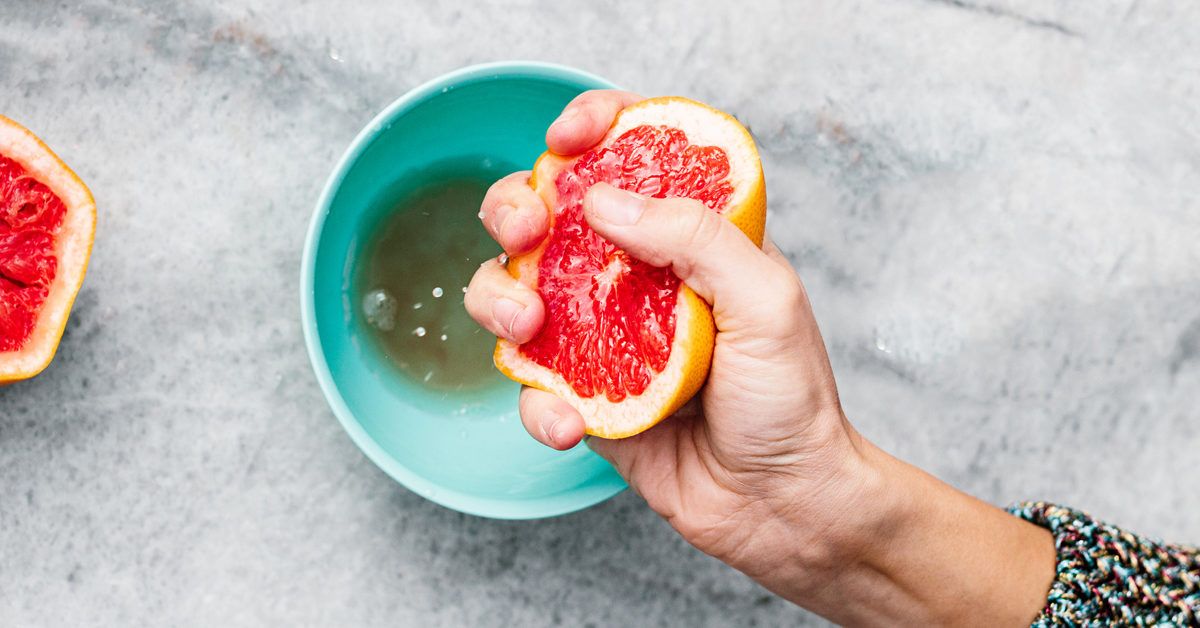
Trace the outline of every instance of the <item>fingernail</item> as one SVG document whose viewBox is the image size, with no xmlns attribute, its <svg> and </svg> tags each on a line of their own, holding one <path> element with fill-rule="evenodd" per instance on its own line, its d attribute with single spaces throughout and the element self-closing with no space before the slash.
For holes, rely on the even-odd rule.
<svg viewBox="0 0 1200 628">
<path fill-rule="evenodd" d="M 551 435 L 553 442 L 559 445 L 565 444 L 567 441 L 567 429 L 561 420 L 556 420 L 551 427 Z"/>
<path fill-rule="evenodd" d="M 543 434 L 552 445 L 558 445 L 561 437 L 560 431 L 561 417 L 555 416 L 548 429 L 545 426 L 545 422 L 542 423 Z"/>
<path fill-rule="evenodd" d="M 590 193 L 591 206 L 594 213 L 603 221 L 613 225 L 624 226 L 635 224 L 639 220 L 645 209 L 646 204 L 645 197 L 610 186 L 594 187 Z"/>
<path fill-rule="evenodd" d="M 507 339 L 511 341 L 515 341 L 513 331 L 514 324 L 519 315 L 524 311 L 525 306 L 511 299 L 502 297 L 495 300 L 492 305 L 492 315 L 495 322 L 504 332 Z"/>
<path fill-rule="evenodd" d="M 492 213 L 492 231 L 499 235 L 508 217 L 516 213 L 516 208 L 510 205 L 501 205 Z"/>
<path fill-rule="evenodd" d="M 514 238 L 522 229 L 526 232 L 532 231 L 532 224 L 528 217 L 524 216 L 514 209 L 502 221 L 498 234 L 498 238 L 503 246 L 507 247 L 516 244 Z"/>
</svg>

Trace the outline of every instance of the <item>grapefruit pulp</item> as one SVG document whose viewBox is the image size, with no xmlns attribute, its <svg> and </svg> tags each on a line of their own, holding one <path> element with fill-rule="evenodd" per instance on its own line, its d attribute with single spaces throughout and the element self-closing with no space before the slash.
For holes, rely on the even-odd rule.
<svg viewBox="0 0 1200 628">
<path fill-rule="evenodd" d="M 532 252 L 510 259 L 508 269 L 512 275 L 538 291 L 546 306 L 546 323 L 535 337 L 521 346 L 499 339 L 494 356 L 498 369 L 516 381 L 554 393 L 572 404 L 583 415 L 588 435 L 619 439 L 642 432 L 676 411 L 699 390 L 707 376 L 712 356 L 715 330 L 710 307 L 667 268 L 655 267 L 636 259 L 595 233 L 583 217 L 582 200 L 587 190 L 599 181 L 656 198 L 681 197 L 693 199 L 726 217 L 757 244 L 762 245 L 765 216 L 765 189 L 761 167 L 752 137 L 733 117 L 700 103 L 675 96 L 644 100 L 621 111 L 603 140 L 585 154 L 570 158 L 545 152 L 535 164 L 531 184 L 551 210 L 551 226 L 545 239 Z"/>
<path fill-rule="evenodd" d="M 50 149 L 28 130 L 4 116 L 0 116 L 0 384 L 26 379 L 40 373 L 53 359 L 75 297 L 82 283 L 91 249 L 96 217 L 94 201 L 88 188 Z"/>
</svg>

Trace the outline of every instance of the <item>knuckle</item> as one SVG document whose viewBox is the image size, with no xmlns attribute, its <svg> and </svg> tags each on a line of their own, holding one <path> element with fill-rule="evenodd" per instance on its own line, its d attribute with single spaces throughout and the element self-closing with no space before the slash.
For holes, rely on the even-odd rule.
<svg viewBox="0 0 1200 628">
<path fill-rule="evenodd" d="M 805 293 L 798 276 L 786 269 L 778 268 L 771 271 L 772 290 L 781 306 L 789 310 L 800 309 L 805 303 Z"/>
<path fill-rule="evenodd" d="M 485 194 L 482 204 L 482 209 L 486 212 L 495 210 L 507 205 L 515 205 L 522 186 L 527 187 L 529 175 L 527 171 L 510 174 L 496 181 L 490 186 Z"/>
<path fill-rule="evenodd" d="M 504 194 L 496 188 L 501 184 L 497 182 L 487 191 L 480 207 L 480 218 L 487 227 L 494 219 L 494 215 L 504 203 Z"/>
<path fill-rule="evenodd" d="M 464 298 L 464 304 L 469 313 L 476 318 L 490 318 L 487 307 L 491 300 L 502 291 L 502 281 L 507 278 L 507 274 L 494 259 L 486 262 L 476 271 L 468 285 Z"/>
<path fill-rule="evenodd" d="M 780 337 L 794 333 L 802 320 L 807 307 L 807 297 L 798 276 L 781 268 L 770 272 L 764 279 L 766 289 L 764 294 L 770 306 L 766 310 L 775 314 L 766 319 L 770 335 Z"/>
<path fill-rule="evenodd" d="M 675 264 L 677 274 L 684 278 L 692 274 L 696 262 L 722 238 L 725 229 L 729 228 L 724 219 L 714 212 L 696 202 L 690 201 L 666 209 L 672 212 L 675 224 L 670 226 L 674 237 L 674 250 L 670 261 Z"/>
<path fill-rule="evenodd" d="M 470 316 L 478 322 L 482 323 L 490 318 L 485 305 L 487 298 L 482 287 L 475 282 L 472 282 L 468 289 L 467 293 L 464 297 L 464 306 Z"/>
<path fill-rule="evenodd" d="M 684 227 L 681 231 L 684 246 L 691 250 L 705 249 L 713 245 L 719 238 L 727 227 L 726 221 L 717 214 L 696 202 L 690 202 L 686 211 L 678 211 L 684 222 Z"/>
<path fill-rule="evenodd" d="M 483 203 L 485 207 L 491 204 L 495 204 L 498 199 L 503 195 L 503 191 L 506 185 L 505 179 L 501 178 L 490 185 L 485 195 Z"/>
<path fill-rule="evenodd" d="M 602 102 L 611 99 L 613 90 L 598 89 L 594 89 L 583 92 L 568 105 L 568 107 L 587 107 L 593 103 Z"/>
</svg>

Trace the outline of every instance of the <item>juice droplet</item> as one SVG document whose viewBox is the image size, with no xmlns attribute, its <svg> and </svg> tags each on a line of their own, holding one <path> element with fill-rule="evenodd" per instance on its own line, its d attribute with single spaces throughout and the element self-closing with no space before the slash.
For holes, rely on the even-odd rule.
<svg viewBox="0 0 1200 628">
<path fill-rule="evenodd" d="M 369 325 L 381 331 L 392 331 L 395 326 L 397 307 L 396 299 L 387 290 L 381 289 L 369 291 L 364 297 L 362 303 L 362 311 Z"/>
<path fill-rule="evenodd" d="M 468 292 L 468 288 L 465 286 L 463 286 L 462 289 L 462 293 L 465 294 Z"/>
<path fill-rule="evenodd" d="M 442 341 L 446 341 L 448 337 L 446 334 L 442 334 L 440 337 L 441 342 Z"/>
<path fill-rule="evenodd" d="M 416 309 L 420 309 L 424 305 L 420 302 L 416 302 L 412 306 L 414 310 Z"/>
<path fill-rule="evenodd" d="M 443 289 L 440 287 L 435 287 L 432 291 L 432 296 L 435 298 L 439 298 L 443 296 Z"/>
<path fill-rule="evenodd" d="M 419 326 L 414 329 L 412 333 L 418 337 L 423 337 L 426 335 L 426 331 L 423 326 Z"/>
<path fill-rule="evenodd" d="M 477 217 L 481 220 L 483 220 L 485 216 L 484 212 L 480 211 L 479 213 L 478 211 Z"/>
</svg>

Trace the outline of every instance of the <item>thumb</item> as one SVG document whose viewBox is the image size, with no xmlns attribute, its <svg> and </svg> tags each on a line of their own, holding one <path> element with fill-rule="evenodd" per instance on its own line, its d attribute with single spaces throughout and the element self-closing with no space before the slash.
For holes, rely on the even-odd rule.
<svg viewBox="0 0 1200 628">
<path fill-rule="evenodd" d="M 586 219 L 595 231 L 636 258 L 658 267 L 669 266 L 680 279 L 712 305 L 719 329 L 727 330 L 729 322 L 754 322 L 777 314 L 763 296 L 780 293 L 771 289 L 775 284 L 785 288 L 797 282 L 794 274 L 776 263 L 730 222 L 698 201 L 685 198 L 652 198 L 626 191 L 601 183 L 593 186 L 584 197 L 583 206 Z"/>
</svg>

